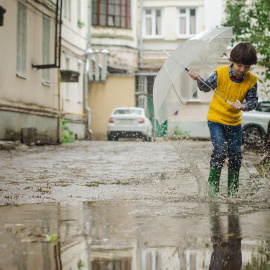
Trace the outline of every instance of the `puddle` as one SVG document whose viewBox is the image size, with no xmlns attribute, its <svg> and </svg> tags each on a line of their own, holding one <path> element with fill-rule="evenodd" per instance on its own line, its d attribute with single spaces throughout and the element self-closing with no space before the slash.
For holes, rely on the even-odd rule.
<svg viewBox="0 0 270 270">
<path fill-rule="evenodd" d="M 258 263 L 264 264 L 269 259 L 270 243 L 270 231 L 269 227 L 270 217 L 269 205 L 259 202 L 235 204 L 231 203 L 167 201 L 158 200 L 130 201 L 72 202 L 44 204 L 30 204 L 15 206 L 0 206 L 0 270 L 11 269 L 66 269 L 117 270 L 126 269 L 132 270 L 191 269 L 257 269 Z M 218 264 L 228 268 L 217 268 Z M 251 268 L 244 268 L 249 264 Z"/>
</svg>

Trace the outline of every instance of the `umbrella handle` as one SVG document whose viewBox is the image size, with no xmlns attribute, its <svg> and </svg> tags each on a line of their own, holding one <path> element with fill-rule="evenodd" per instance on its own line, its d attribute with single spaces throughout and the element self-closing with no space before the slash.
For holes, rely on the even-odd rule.
<svg viewBox="0 0 270 270">
<path fill-rule="evenodd" d="M 216 94 L 222 98 L 223 100 L 231 105 L 232 103 L 231 102 L 227 100 L 213 89 L 207 84 L 202 80 L 200 80 L 202 79 L 198 77 L 198 78 L 200 81 L 201 82 L 209 88 L 211 89 L 209 90 L 211 90 Z M 187 68 L 184 69 L 188 72 L 189 72 L 189 69 Z"/>
</svg>

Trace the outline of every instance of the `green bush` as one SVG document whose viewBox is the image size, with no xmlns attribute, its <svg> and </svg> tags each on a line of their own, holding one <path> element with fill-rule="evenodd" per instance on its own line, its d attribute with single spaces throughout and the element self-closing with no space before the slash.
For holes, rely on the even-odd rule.
<svg viewBox="0 0 270 270">
<path fill-rule="evenodd" d="M 67 120 L 62 120 L 62 143 L 67 143 L 74 142 L 74 138 L 73 136 L 74 132 L 72 130 L 71 131 L 67 125 Z"/>
<path fill-rule="evenodd" d="M 190 131 L 185 131 L 181 130 L 178 126 L 175 126 L 173 130 L 173 139 L 176 140 L 186 139 L 190 137 Z"/>
</svg>

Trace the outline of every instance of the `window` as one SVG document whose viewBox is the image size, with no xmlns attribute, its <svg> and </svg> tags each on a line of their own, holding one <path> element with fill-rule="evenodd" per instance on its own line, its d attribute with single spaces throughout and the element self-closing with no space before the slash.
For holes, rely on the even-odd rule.
<svg viewBox="0 0 270 270">
<path fill-rule="evenodd" d="M 147 96 L 145 95 L 139 95 L 138 98 L 138 107 L 144 108 L 144 109 L 147 113 Z"/>
<path fill-rule="evenodd" d="M 83 19 L 81 17 L 81 0 L 77 0 L 77 19 L 79 20 Z"/>
<path fill-rule="evenodd" d="M 182 36 L 188 35 L 192 35 L 196 34 L 196 9 L 192 8 L 180 8 L 179 11 L 179 35 Z"/>
<path fill-rule="evenodd" d="M 67 20 L 71 20 L 71 0 L 64 0 L 63 3 L 63 10 L 64 18 L 69 19 Z"/>
<path fill-rule="evenodd" d="M 145 9 L 144 12 L 144 35 L 147 36 L 152 37 L 161 36 L 162 33 L 161 28 L 162 23 L 161 22 L 161 10 L 157 9 Z"/>
<path fill-rule="evenodd" d="M 122 28 L 131 28 L 130 7 L 130 0 L 92 0 L 92 25 L 95 26 L 102 26 Z"/>
<path fill-rule="evenodd" d="M 19 1 L 17 3 L 17 62 L 16 71 L 18 76 L 26 78 L 26 64 L 27 44 L 27 5 Z"/>
<path fill-rule="evenodd" d="M 43 17 L 43 35 L 42 52 L 43 64 L 46 65 L 46 64 L 50 64 L 50 20 L 48 17 L 44 16 Z M 42 70 L 43 84 L 47 85 L 50 85 L 50 69 L 44 69 Z"/>
<path fill-rule="evenodd" d="M 138 91 L 136 92 L 137 98 L 137 106 L 145 109 L 145 112 L 147 112 L 147 80 L 147 76 L 139 76 L 137 77 L 138 87 Z"/>
<path fill-rule="evenodd" d="M 139 76 L 139 80 L 138 91 L 144 93 L 148 94 L 147 93 L 147 77 L 145 76 Z"/>
</svg>

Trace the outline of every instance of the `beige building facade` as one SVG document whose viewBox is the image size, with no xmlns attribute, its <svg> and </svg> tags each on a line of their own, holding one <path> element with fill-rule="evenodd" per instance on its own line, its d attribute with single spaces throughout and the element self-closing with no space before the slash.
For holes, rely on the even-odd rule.
<svg viewBox="0 0 270 270">
<path fill-rule="evenodd" d="M 86 121 L 84 112 L 83 81 L 87 36 L 88 32 L 83 20 L 88 20 L 87 5 L 87 0 L 76 1 L 62 0 L 45 1 L 21 0 L 1 0 L 0 5 L 6 10 L 4 24 L 1 28 L 1 36 L 7 38 L 1 38 L 1 60 L 0 71 L 2 79 L 0 81 L 0 108 L 1 120 L 0 140 L 17 140 L 29 144 L 61 143 L 62 121 L 66 120 L 69 126 L 74 131 L 74 136 L 84 140 L 86 131 Z M 80 79 L 72 80 L 68 79 L 63 80 L 66 70 Z"/>
<path fill-rule="evenodd" d="M 4 21 L 4 25 L 0 27 L 1 42 L 0 57 L 0 72 L 1 76 L 0 83 L 0 139 L 11 140 L 26 140 L 31 134 L 34 143 L 56 143 L 58 134 L 58 117 L 60 113 L 58 105 L 58 77 L 57 70 L 44 70 L 33 68 L 33 65 L 47 64 L 52 63 L 54 59 L 52 54 L 46 53 L 46 49 L 54 46 L 53 32 L 49 30 L 54 28 L 54 23 L 50 15 L 50 10 L 54 6 L 43 7 L 37 4 L 29 5 L 24 1 L 10 0 L 1 0 L 0 4 L 6 11 Z"/>
<path fill-rule="evenodd" d="M 92 118 L 91 125 L 93 133 L 92 138 L 107 139 L 107 124 L 111 113 L 114 108 L 126 106 L 127 107 L 131 107 L 135 106 L 135 76 L 122 75 L 109 75 L 105 84 L 95 82 L 89 83 L 89 106 L 92 111 Z"/>
</svg>

